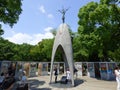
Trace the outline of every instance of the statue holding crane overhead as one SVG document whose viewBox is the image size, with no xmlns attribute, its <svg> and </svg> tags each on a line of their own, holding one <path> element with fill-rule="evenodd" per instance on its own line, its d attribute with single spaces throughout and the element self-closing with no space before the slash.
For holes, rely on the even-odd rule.
<svg viewBox="0 0 120 90">
<path fill-rule="evenodd" d="M 64 24 L 65 20 L 65 14 L 68 10 L 69 9 L 65 9 L 63 8 L 62 10 L 58 10 L 62 15 L 62 21 Z"/>
</svg>

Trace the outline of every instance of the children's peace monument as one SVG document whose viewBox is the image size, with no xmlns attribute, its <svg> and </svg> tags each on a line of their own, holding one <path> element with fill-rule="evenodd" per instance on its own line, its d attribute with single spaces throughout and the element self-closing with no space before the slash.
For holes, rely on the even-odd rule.
<svg viewBox="0 0 120 90">
<path fill-rule="evenodd" d="M 63 15 L 62 18 L 63 23 L 58 27 L 56 36 L 55 37 L 53 48 L 52 52 L 51 63 L 51 69 L 50 80 L 50 84 L 52 82 L 52 78 L 53 68 L 55 67 L 53 67 L 55 55 L 57 50 L 58 50 L 58 48 L 61 50 L 63 58 L 65 62 L 66 67 L 68 67 L 70 71 L 71 75 L 71 78 L 72 86 L 74 86 L 74 80 L 73 75 L 74 77 L 73 72 L 74 74 L 73 70 L 74 72 L 73 56 L 72 44 L 71 37 L 69 31 L 69 27 L 65 22 L 65 14 L 68 9 L 63 9 L 58 11 Z"/>
</svg>

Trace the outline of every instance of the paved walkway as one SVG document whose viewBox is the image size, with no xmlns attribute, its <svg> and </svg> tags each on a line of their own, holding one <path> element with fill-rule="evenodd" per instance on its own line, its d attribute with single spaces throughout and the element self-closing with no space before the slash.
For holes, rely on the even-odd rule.
<svg viewBox="0 0 120 90">
<path fill-rule="evenodd" d="M 75 87 L 71 87 L 70 85 L 71 85 L 70 83 L 66 84 L 62 84 L 58 82 L 59 83 L 55 83 L 53 82 L 52 84 L 49 84 L 50 78 L 50 76 L 38 76 L 40 77 L 29 78 L 29 81 L 30 85 L 29 83 L 30 90 L 116 90 L 116 85 L 117 85 L 116 81 L 111 81 L 99 80 L 95 78 L 90 78 L 86 76 L 84 76 L 80 78 L 75 79 Z M 53 76 L 53 80 L 54 82 L 54 77 Z M 61 76 L 58 77 L 61 78 Z"/>
</svg>

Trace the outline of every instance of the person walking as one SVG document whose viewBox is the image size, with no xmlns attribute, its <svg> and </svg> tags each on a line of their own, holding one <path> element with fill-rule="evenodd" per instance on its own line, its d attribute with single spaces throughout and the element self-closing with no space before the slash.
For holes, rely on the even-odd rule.
<svg viewBox="0 0 120 90">
<path fill-rule="evenodd" d="M 117 90 L 120 90 L 120 76 L 119 67 L 116 67 L 114 71 L 116 77 L 117 85 Z"/>
<path fill-rule="evenodd" d="M 77 72 L 79 71 L 75 68 L 74 69 L 74 73 L 76 76 L 76 80 L 78 76 L 78 74 Z"/>
<path fill-rule="evenodd" d="M 72 80 L 71 79 L 69 68 L 67 68 L 66 74 L 67 82 L 68 84 L 68 81 Z"/>
<path fill-rule="evenodd" d="M 57 67 L 55 67 L 54 71 L 55 79 L 55 83 L 57 83 L 57 79 L 58 73 Z"/>
</svg>

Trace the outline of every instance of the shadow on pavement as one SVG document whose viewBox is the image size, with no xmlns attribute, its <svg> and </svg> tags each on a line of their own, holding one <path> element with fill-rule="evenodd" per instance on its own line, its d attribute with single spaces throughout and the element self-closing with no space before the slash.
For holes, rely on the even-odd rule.
<svg viewBox="0 0 120 90">
<path fill-rule="evenodd" d="M 75 86 L 75 87 L 79 86 L 79 85 L 84 83 L 86 81 L 81 79 L 76 79 L 74 80 Z"/>
<path fill-rule="evenodd" d="M 63 84 L 59 81 L 56 83 L 52 82 L 51 84 L 50 82 L 50 86 L 58 88 L 72 88 L 72 86 L 71 82 L 66 83 L 68 84 Z M 85 82 L 85 80 L 80 79 L 76 79 L 74 80 L 75 86 L 73 87 L 76 87 Z"/>
<path fill-rule="evenodd" d="M 36 79 L 31 79 L 33 80 L 28 80 L 29 84 L 29 86 L 30 90 L 52 90 L 48 88 L 46 88 L 40 89 L 39 86 L 41 86 L 45 84 L 45 81 L 40 81 Z"/>
</svg>

